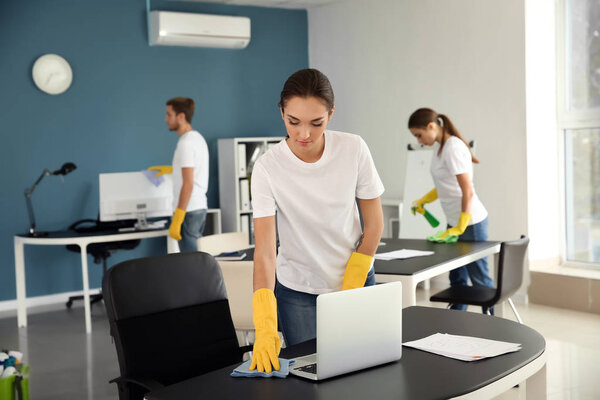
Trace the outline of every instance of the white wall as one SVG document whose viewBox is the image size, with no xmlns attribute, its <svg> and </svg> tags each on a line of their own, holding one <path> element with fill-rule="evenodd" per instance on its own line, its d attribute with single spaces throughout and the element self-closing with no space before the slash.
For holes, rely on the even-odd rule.
<svg viewBox="0 0 600 400">
<path fill-rule="evenodd" d="M 527 233 L 527 188 L 525 114 L 525 39 L 524 0 L 404 0 L 355 0 L 308 9 L 310 66 L 320 69 L 331 79 L 336 96 L 336 110 L 330 128 L 360 134 L 369 145 L 386 189 L 385 198 L 401 198 L 405 174 L 406 148 L 410 135 L 406 126 L 409 115 L 419 107 L 428 106 L 451 117 L 465 138 L 477 141 L 477 155 L 482 163 L 475 168 L 475 188 L 490 213 L 490 238 L 500 240 L 516 238 L 522 233 Z"/>
</svg>

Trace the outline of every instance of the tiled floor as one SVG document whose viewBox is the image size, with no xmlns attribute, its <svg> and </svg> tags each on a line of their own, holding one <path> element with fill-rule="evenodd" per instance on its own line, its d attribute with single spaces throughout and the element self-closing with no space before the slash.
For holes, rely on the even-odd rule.
<svg viewBox="0 0 600 400">
<path fill-rule="evenodd" d="M 36 400 L 55 399 L 117 399 L 116 386 L 107 382 L 119 374 L 115 350 L 108 333 L 108 324 L 103 307 L 94 306 L 92 314 L 93 334 L 85 335 L 83 310 L 81 306 L 66 310 L 60 305 L 45 308 L 42 312 L 29 315 L 29 327 L 20 330 L 16 328 L 16 317 L 14 313 L 0 315 L 0 347 L 22 350 L 28 357 L 28 362 L 32 367 L 30 375 L 31 398 Z M 600 315 L 570 311 L 533 304 L 525 305 L 516 304 L 525 322 L 543 335 L 547 342 L 547 376 L 548 400 L 583 400 L 600 399 Z M 498 398 L 504 400 L 525 398 L 523 388 L 515 388 Z M 424 300 L 430 296 L 421 289 L 418 294 L 418 305 L 444 307 Z M 506 317 L 514 318 L 509 308 Z"/>
</svg>

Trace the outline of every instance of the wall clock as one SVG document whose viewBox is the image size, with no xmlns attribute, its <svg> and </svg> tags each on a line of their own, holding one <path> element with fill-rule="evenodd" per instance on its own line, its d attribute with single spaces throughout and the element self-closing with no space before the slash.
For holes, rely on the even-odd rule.
<svg viewBox="0 0 600 400">
<path fill-rule="evenodd" d="M 45 54 L 38 58 L 33 65 L 32 73 L 33 79 L 37 87 L 44 92 L 53 95 L 61 94 L 67 90 L 71 85 L 73 76 L 71 67 L 67 61 L 61 56 L 54 54 Z"/>
</svg>

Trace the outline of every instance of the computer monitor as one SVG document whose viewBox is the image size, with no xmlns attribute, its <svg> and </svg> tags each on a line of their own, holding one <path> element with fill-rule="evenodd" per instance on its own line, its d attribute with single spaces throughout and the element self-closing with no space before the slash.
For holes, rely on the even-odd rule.
<svg viewBox="0 0 600 400">
<path fill-rule="evenodd" d="M 157 187 L 141 172 L 103 173 L 99 174 L 100 221 L 112 221 L 132 219 L 137 219 L 136 228 L 141 229 L 147 228 L 147 218 L 164 217 L 171 217 L 173 209 L 172 178 L 170 174 L 163 175 L 164 181 Z"/>
</svg>

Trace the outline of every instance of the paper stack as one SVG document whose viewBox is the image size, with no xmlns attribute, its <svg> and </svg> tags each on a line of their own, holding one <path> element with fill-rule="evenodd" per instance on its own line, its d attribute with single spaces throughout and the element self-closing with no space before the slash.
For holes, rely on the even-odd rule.
<svg viewBox="0 0 600 400">
<path fill-rule="evenodd" d="M 244 259 L 247 255 L 245 252 L 241 251 L 233 251 L 235 252 L 230 252 L 222 253 L 216 256 L 215 257 L 216 260 L 225 261 L 239 261 Z"/>
<path fill-rule="evenodd" d="M 519 351 L 521 348 L 521 344 L 505 342 L 481 338 L 438 333 L 419 340 L 404 343 L 403 345 L 421 350 L 464 361 L 474 361 L 496 356 L 507 353 Z"/>
<path fill-rule="evenodd" d="M 374 258 L 376 259 L 389 261 L 395 259 L 403 259 L 422 256 L 427 256 L 435 253 L 432 251 L 425 251 L 405 249 L 400 249 L 402 250 L 397 250 L 384 253 L 375 254 Z"/>
</svg>

